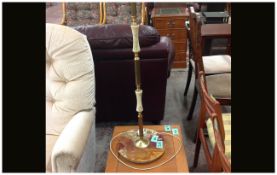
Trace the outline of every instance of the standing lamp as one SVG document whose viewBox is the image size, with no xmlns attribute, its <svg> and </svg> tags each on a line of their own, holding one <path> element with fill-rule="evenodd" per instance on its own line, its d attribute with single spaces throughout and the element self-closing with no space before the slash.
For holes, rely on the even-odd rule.
<svg viewBox="0 0 277 175">
<path fill-rule="evenodd" d="M 143 128 L 143 116 L 142 93 L 143 91 L 141 85 L 141 80 L 140 61 L 139 54 L 140 50 L 138 33 L 139 35 L 139 26 L 136 21 L 136 3 L 131 3 L 131 27 L 133 38 L 134 65 L 135 71 L 135 75 L 136 89 L 135 91 L 137 104 L 136 109 L 138 113 L 138 129 L 131 130 L 121 133 L 117 140 L 118 142 L 118 148 L 117 148 L 119 155 L 125 159 L 134 163 L 148 163 L 153 161 L 161 157 L 165 151 L 164 146 L 160 147 L 156 145 L 158 141 L 163 142 L 163 136 L 156 131 L 151 129 Z M 153 142 L 153 137 L 157 138 L 156 142 Z M 151 141 L 152 138 L 152 143 Z"/>
<path fill-rule="evenodd" d="M 134 65 L 135 74 L 136 90 L 135 90 L 137 106 L 136 105 L 136 110 L 138 114 L 138 128 L 133 129 L 121 132 L 112 138 L 110 144 L 110 150 L 114 157 L 121 163 L 127 167 L 138 170 L 149 170 L 160 167 L 170 161 L 178 154 L 182 147 L 182 143 L 178 135 L 178 128 L 173 128 L 171 130 L 169 125 L 165 126 L 165 132 L 162 131 L 158 132 L 155 130 L 143 127 L 143 113 L 142 96 L 143 92 L 141 82 L 141 74 L 139 52 L 140 52 L 139 39 L 139 26 L 136 21 L 136 3 L 131 3 L 131 13 L 132 11 L 131 20 L 131 27 L 133 38 Z M 175 149 L 171 149 L 173 145 Z M 178 145 L 175 145 L 177 140 Z"/>
</svg>

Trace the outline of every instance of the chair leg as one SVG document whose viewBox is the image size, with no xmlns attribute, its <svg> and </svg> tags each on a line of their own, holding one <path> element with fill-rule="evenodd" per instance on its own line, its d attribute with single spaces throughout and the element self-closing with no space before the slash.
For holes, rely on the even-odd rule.
<svg viewBox="0 0 277 175">
<path fill-rule="evenodd" d="M 192 117 L 196 103 L 197 97 L 198 92 L 197 94 L 197 89 L 195 85 L 193 96 L 192 99 L 192 101 L 189 112 L 187 116 L 187 120 L 191 120 L 192 118 Z"/>
<path fill-rule="evenodd" d="M 191 62 L 189 60 L 189 64 L 188 73 L 187 80 L 185 89 L 184 96 L 186 96 L 188 91 L 191 80 L 192 74 L 192 68 L 193 70 Z"/>
<path fill-rule="evenodd" d="M 199 138 L 198 138 L 196 142 L 195 153 L 194 158 L 193 167 L 196 168 L 198 164 L 199 157 L 201 142 Z"/>
<path fill-rule="evenodd" d="M 197 140 L 197 129 L 196 129 L 193 141 L 195 144 Z"/>
</svg>

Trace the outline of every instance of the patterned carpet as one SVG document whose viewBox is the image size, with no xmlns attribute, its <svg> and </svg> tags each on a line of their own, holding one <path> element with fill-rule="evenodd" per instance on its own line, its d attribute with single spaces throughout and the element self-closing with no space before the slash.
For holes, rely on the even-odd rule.
<svg viewBox="0 0 277 175">
<path fill-rule="evenodd" d="M 179 70 L 173 70 L 167 82 L 166 100 L 164 120 L 161 121 L 161 124 L 178 124 L 182 126 L 184 144 L 187 158 L 190 168 L 192 164 L 194 156 L 195 145 L 192 140 L 194 136 L 196 128 L 197 121 L 197 117 L 199 105 L 199 99 L 198 99 L 196 107 L 192 121 L 187 121 L 185 118 L 188 112 L 191 101 L 192 95 L 193 86 L 190 86 L 187 98 L 183 96 L 185 84 L 186 83 L 187 71 L 186 69 L 181 69 Z M 97 123 L 96 125 L 97 155 L 95 169 L 96 172 L 104 172 L 106 163 L 107 155 L 109 148 L 109 142 L 112 136 L 113 127 L 117 125 L 134 125 L 137 123 L 127 122 L 106 122 L 104 123 Z M 206 172 L 208 171 L 205 157 L 202 148 L 201 148 L 198 167 L 192 171 L 197 172 Z M 224 107 L 223 111 L 229 111 L 232 109 L 229 107 Z M 150 123 L 144 123 L 147 124 L 152 124 Z"/>
</svg>

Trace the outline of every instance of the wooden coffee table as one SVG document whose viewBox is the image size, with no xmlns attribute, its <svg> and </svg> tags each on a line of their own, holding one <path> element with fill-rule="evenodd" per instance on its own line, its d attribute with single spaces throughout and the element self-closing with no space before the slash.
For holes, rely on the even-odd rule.
<svg viewBox="0 0 277 175">
<path fill-rule="evenodd" d="M 141 170 L 136 170 L 128 167 L 119 162 L 112 154 L 109 150 L 108 157 L 106 164 L 106 168 L 105 172 L 189 172 L 188 165 L 185 152 L 184 146 L 183 144 L 182 133 L 181 129 L 179 125 L 171 125 L 172 128 L 178 128 L 179 132 L 178 138 L 179 137 L 182 143 L 182 146 L 180 152 L 171 160 L 165 164 L 159 167 L 152 169 L 143 171 Z M 138 126 L 116 126 L 113 132 L 113 136 L 125 131 L 138 128 Z M 144 127 L 146 128 L 153 129 L 159 132 L 165 132 L 164 129 L 164 125 L 145 125 Z M 169 149 L 173 149 L 170 151 L 174 151 L 179 148 L 177 139 L 173 139 L 172 144 Z M 161 163 L 162 163 L 162 157 L 154 162 L 157 165 Z M 141 168 L 143 168 L 143 165 L 140 165 Z"/>
</svg>

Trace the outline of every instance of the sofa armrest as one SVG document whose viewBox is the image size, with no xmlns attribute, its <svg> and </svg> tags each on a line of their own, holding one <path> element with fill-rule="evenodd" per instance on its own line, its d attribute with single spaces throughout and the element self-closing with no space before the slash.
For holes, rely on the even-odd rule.
<svg viewBox="0 0 277 175">
<path fill-rule="evenodd" d="M 75 171 L 79 163 L 81 157 L 83 153 L 90 131 L 93 122 L 95 122 L 95 110 L 85 111 L 80 112 L 73 116 L 73 117 L 66 126 L 62 132 L 53 148 L 51 157 L 52 167 L 53 172 L 70 172 Z"/>
</svg>

